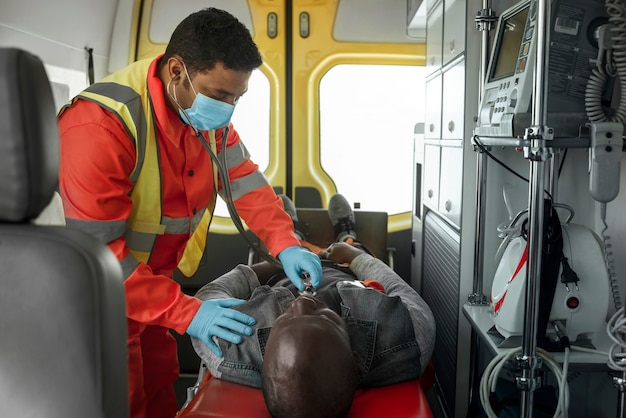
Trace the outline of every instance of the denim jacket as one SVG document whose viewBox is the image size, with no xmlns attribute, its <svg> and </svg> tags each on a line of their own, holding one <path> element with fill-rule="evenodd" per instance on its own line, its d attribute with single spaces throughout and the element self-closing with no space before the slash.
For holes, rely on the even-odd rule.
<svg viewBox="0 0 626 418">
<path fill-rule="evenodd" d="M 371 387 L 391 384 L 419 377 L 432 353 L 435 329 L 432 313 L 421 297 L 385 264 L 369 255 L 363 254 L 353 260 L 350 267 L 359 280 L 374 278 L 385 286 L 385 294 L 370 288 L 357 287 L 349 283 L 355 280 L 354 276 L 332 268 L 324 267 L 322 285 L 317 291 L 317 297 L 338 313 L 345 321 L 353 351 L 362 374 L 359 387 Z M 233 297 L 248 299 L 247 303 L 232 308 L 253 316 L 256 320 L 253 336 L 243 338 L 239 345 L 215 338 L 225 357 L 218 358 L 199 340 L 192 338 L 194 348 L 206 365 L 213 376 L 226 380 L 254 387 L 261 387 L 261 372 L 265 346 L 274 320 L 284 312 L 297 295 L 297 290 L 286 277 L 271 286 L 260 285 L 254 273 L 248 266 L 240 265 L 230 272 L 203 287 L 196 296 L 203 300 L 221 297 Z"/>
</svg>

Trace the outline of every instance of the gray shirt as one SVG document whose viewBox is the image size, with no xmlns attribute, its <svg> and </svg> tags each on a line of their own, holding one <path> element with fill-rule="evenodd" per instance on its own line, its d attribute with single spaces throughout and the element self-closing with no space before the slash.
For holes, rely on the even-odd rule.
<svg viewBox="0 0 626 418">
<path fill-rule="evenodd" d="M 353 350 L 362 369 L 366 372 L 359 386 L 364 387 L 385 385 L 418 377 L 424 370 L 432 354 L 435 341 L 435 324 L 432 312 L 421 296 L 390 268 L 381 261 L 367 254 L 362 254 L 355 258 L 349 267 L 353 275 L 339 270 L 325 267 L 322 285 L 317 291 L 317 297 L 342 316 L 346 323 Z M 258 321 L 253 327 L 254 333 L 252 337 L 244 337 L 242 343 L 238 345 L 213 337 L 222 350 L 224 357 L 217 357 L 199 339 L 191 338 L 194 348 L 213 376 L 254 387 L 260 387 L 260 374 L 266 341 L 273 323 L 297 296 L 297 290 L 286 277 L 270 287 L 260 284 L 256 275 L 249 266 L 239 265 L 234 269 L 200 289 L 196 296 L 202 300 L 233 297 L 249 301 L 234 308 L 252 316 Z M 385 289 L 385 294 L 373 289 L 354 286 L 354 280 L 363 281 L 368 278 L 378 280 Z"/>
</svg>

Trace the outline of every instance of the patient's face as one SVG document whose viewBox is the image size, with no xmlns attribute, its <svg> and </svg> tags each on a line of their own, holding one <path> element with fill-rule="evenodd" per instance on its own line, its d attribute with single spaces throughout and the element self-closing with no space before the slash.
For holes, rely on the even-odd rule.
<svg viewBox="0 0 626 418">
<path fill-rule="evenodd" d="M 320 300 L 308 295 L 301 295 L 294 300 L 282 314 L 274 322 L 271 333 L 271 340 L 266 348 L 266 353 L 272 355 L 274 351 L 279 350 L 282 361 L 287 363 L 291 362 L 295 363 L 304 359 L 318 357 L 324 352 L 335 353 L 339 350 L 345 349 L 350 350 L 350 340 L 343 321 L 341 317 Z"/>
<path fill-rule="evenodd" d="M 310 295 L 304 294 L 296 298 L 288 307 L 283 314 L 276 319 L 274 326 L 279 325 L 284 321 L 293 320 L 298 320 L 302 317 L 306 317 L 307 320 L 314 319 L 310 317 L 319 317 L 319 319 L 330 321 L 330 325 L 335 325 L 343 328 L 343 320 L 332 310 L 324 303 L 320 300 Z"/>
<path fill-rule="evenodd" d="M 291 411 L 299 411 L 300 417 L 303 411 L 307 411 L 308 416 L 345 416 L 351 404 L 357 383 L 357 375 L 349 337 L 343 319 L 314 296 L 300 295 L 275 321 L 266 344 L 262 373 L 263 393 L 269 408 L 279 408 L 285 411 L 281 416 L 296 416 Z M 320 409 L 321 405 L 328 409 Z"/>
</svg>

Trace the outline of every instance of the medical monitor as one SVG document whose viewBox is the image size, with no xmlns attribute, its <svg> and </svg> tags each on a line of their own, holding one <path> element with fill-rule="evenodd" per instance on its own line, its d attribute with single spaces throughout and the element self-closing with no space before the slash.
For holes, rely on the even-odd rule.
<svg viewBox="0 0 626 418">
<path fill-rule="evenodd" d="M 493 55 L 494 63 L 491 69 L 489 80 L 494 81 L 514 75 L 518 64 L 518 59 L 523 59 L 524 55 L 520 56 L 520 51 L 528 17 L 529 5 L 527 5 L 509 16 L 502 23 L 499 29 L 499 33 L 497 38 L 496 51 Z M 525 70 L 522 67 L 520 71 Z"/>
<path fill-rule="evenodd" d="M 523 0 L 503 12 L 499 18 L 482 93 L 475 135 L 502 137 L 520 137 L 532 122 L 532 97 L 538 33 L 537 11 L 537 1 Z M 545 74 L 547 125 L 554 128 L 555 136 L 576 136 L 581 126 L 588 121 L 584 104 L 585 88 L 597 56 L 597 46 L 590 35 L 606 13 L 603 2 L 594 0 L 554 0 L 550 3 L 549 24 L 546 33 L 550 40 L 547 64 Z"/>
</svg>

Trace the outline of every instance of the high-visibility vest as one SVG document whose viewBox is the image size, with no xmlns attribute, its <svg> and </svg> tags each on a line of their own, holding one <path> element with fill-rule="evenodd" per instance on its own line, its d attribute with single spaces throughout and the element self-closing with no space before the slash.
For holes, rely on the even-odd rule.
<svg viewBox="0 0 626 418">
<path fill-rule="evenodd" d="M 148 90 L 146 76 L 152 59 L 146 59 L 135 63 L 105 78 L 100 82 L 92 85 L 73 99 L 72 103 L 79 99 L 89 100 L 112 112 L 121 122 L 136 145 L 136 164 L 130 176 L 133 186 L 130 196 L 133 206 L 127 225 L 125 236 L 128 248 L 138 261 L 148 263 L 154 243 L 159 235 L 170 233 L 181 233 L 181 225 L 189 226 L 188 230 L 191 234 L 177 267 L 185 277 L 192 277 L 196 272 L 204 253 L 209 229 L 216 203 L 217 189 L 217 168 L 213 162 L 214 182 L 214 191 L 209 203 L 205 209 L 200 211 L 192 218 L 177 219 L 163 218 L 159 163 L 159 154 L 151 100 Z M 209 131 L 209 143 L 212 150 L 216 155 L 215 131 Z"/>
</svg>

